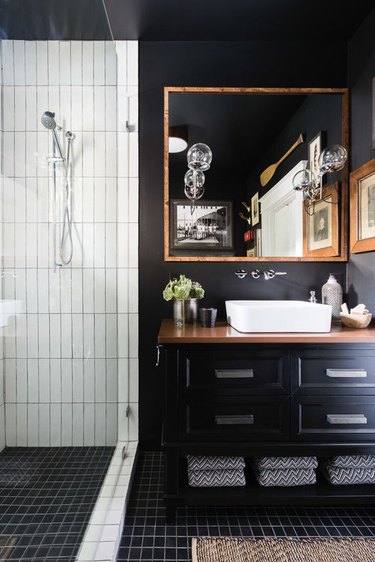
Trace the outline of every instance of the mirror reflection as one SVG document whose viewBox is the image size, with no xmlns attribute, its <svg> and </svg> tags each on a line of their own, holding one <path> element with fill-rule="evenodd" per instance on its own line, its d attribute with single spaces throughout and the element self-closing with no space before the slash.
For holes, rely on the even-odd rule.
<svg viewBox="0 0 375 562">
<path fill-rule="evenodd" d="M 346 213 L 347 172 L 345 148 L 347 144 L 347 90 L 327 89 L 322 90 L 300 89 L 287 90 L 263 89 L 165 88 L 165 260 L 264 261 L 274 258 L 290 260 L 344 260 L 346 244 L 343 227 Z M 169 152 L 170 144 L 183 147 L 180 151 Z M 211 163 L 205 167 L 208 150 Z"/>
</svg>

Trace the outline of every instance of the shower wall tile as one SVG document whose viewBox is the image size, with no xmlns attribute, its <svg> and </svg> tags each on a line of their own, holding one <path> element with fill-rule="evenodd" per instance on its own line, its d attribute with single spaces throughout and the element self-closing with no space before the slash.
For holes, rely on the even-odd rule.
<svg viewBox="0 0 375 562">
<path fill-rule="evenodd" d="M 23 311 L 8 325 L 0 342 L 0 451 L 6 442 L 9 446 L 113 445 L 120 437 L 137 439 L 138 364 L 138 258 L 138 48 L 136 42 L 108 42 L 2 41 L 0 45 L 2 58 L 0 142 L 2 146 L 2 224 L 0 246 L 5 274 L 0 285 L 1 298 L 15 298 L 23 302 Z M 70 267 L 54 267 L 52 194 L 53 186 L 47 156 L 52 154 L 52 136 L 39 122 L 45 110 L 54 111 L 58 125 L 74 132 L 73 231 L 74 255 Z M 64 188 L 61 168 L 58 172 L 58 194 Z M 65 137 L 60 133 L 63 149 L 67 148 Z M 132 404 L 127 416 L 127 403 L 130 399 Z M 60 260 L 56 244 L 56 259 Z"/>
</svg>

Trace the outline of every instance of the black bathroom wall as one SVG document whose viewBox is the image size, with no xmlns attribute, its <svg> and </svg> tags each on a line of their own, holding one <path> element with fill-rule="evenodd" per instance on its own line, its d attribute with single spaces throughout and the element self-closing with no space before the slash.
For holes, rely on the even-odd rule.
<svg viewBox="0 0 375 562">
<path fill-rule="evenodd" d="M 375 45 L 374 40 L 375 18 L 375 8 L 363 23 L 348 45 L 348 79 L 351 92 L 351 170 L 355 169 L 375 156 L 375 152 L 372 148 L 372 126 L 375 126 L 372 121 L 372 80 L 375 76 Z M 375 251 L 361 254 L 351 254 L 348 266 L 348 278 L 349 300 L 350 304 L 354 305 L 360 302 L 366 303 L 371 311 L 375 314 Z"/>
<path fill-rule="evenodd" d="M 331 271 L 344 276 L 345 263 L 274 263 L 261 265 L 287 272 L 287 276 L 269 281 L 247 278 L 239 281 L 233 273 L 245 264 L 237 263 L 169 263 L 163 261 L 163 86 L 172 86 L 325 87 L 347 87 L 347 53 L 345 43 L 299 43 L 287 42 L 277 43 L 272 41 L 259 43 L 233 42 L 140 42 L 139 64 L 140 72 L 140 261 L 139 265 L 140 283 L 140 378 L 140 410 L 139 415 L 141 444 L 145 447 L 160 447 L 162 398 L 162 373 L 155 368 L 157 336 L 161 320 L 172 315 L 172 304 L 163 301 L 162 291 L 169 277 L 181 273 L 201 282 L 206 290 L 205 305 L 218 307 L 221 318 L 225 316 L 224 299 L 307 299 L 309 289 L 320 289 Z M 335 64 L 325 64 L 327 53 L 335 53 Z M 247 262 L 244 267 L 249 271 L 257 266 Z"/>
</svg>

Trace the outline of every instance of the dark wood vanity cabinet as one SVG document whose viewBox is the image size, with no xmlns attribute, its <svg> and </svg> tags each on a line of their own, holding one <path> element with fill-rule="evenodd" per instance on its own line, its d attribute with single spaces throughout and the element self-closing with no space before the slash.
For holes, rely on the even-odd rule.
<svg viewBox="0 0 375 562">
<path fill-rule="evenodd" d="M 168 518 L 172 520 L 176 507 L 182 505 L 258 505 L 375 503 L 375 485 L 332 486 L 319 473 L 316 485 L 286 488 L 265 488 L 258 485 L 249 467 L 246 473 L 246 488 L 192 488 L 187 485 L 186 455 L 236 455 L 248 458 L 259 456 L 298 456 L 315 455 L 319 457 L 340 454 L 375 454 L 375 339 L 372 332 L 368 342 L 360 343 L 339 340 L 334 343 L 311 343 L 291 334 L 284 344 L 281 336 L 270 342 L 252 341 L 250 337 L 242 343 L 230 338 L 217 342 L 218 338 L 201 342 L 199 338 L 175 338 L 165 342 L 160 337 L 165 394 L 163 445 L 166 457 L 165 488 L 165 502 Z"/>
</svg>

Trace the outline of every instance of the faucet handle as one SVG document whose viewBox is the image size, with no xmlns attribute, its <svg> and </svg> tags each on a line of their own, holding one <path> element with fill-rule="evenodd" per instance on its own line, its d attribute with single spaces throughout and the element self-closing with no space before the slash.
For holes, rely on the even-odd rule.
<svg viewBox="0 0 375 562">
<path fill-rule="evenodd" d="M 287 275 L 287 272 L 279 272 L 272 269 L 270 269 L 263 272 L 265 280 L 273 279 L 276 275 Z"/>
<path fill-rule="evenodd" d="M 256 270 L 252 270 L 251 273 L 252 278 L 257 279 L 260 277 L 261 273 L 258 269 L 254 269 Z"/>
</svg>

